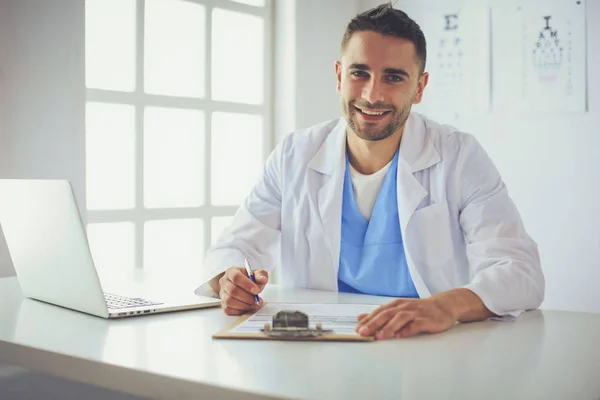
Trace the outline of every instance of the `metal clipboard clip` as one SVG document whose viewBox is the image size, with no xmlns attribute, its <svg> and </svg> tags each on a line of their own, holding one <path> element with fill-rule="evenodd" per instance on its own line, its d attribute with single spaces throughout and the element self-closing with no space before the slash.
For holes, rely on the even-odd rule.
<svg viewBox="0 0 600 400">
<path fill-rule="evenodd" d="M 318 337 L 323 335 L 332 333 L 334 331 L 323 329 L 321 324 L 317 323 L 314 329 L 309 326 L 309 319 L 308 315 L 299 311 L 287 310 L 283 310 L 276 313 L 272 319 L 272 325 L 266 322 L 262 331 L 266 336 L 282 338 L 295 338 Z"/>
</svg>

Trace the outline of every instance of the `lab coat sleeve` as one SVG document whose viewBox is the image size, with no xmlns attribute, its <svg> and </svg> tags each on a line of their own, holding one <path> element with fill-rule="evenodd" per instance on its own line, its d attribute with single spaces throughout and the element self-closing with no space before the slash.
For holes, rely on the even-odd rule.
<svg viewBox="0 0 600 400">
<path fill-rule="evenodd" d="M 223 231 L 215 245 L 208 250 L 204 262 L 202 277 L 202 285 L 195 290 L 196 294 L 214 297 L 218 296 L 210 287 L 208 282 L 232 266 L 243 266 L 246 257 L 253 269 L 263 269 L 270 271 L 274 268 L 279 259 L 280 226 L 281 218 L 281 191 L 282 157 L 283 147 L 287 140 L 287 137 L 271 154 L 266 162 L 261 175 L 255 184 L 250 193 L 237 211 L 230 226 Z"/>
<path fill-rule="evenodd" d="M 488 309 L 499 316 L 516 317 L 524 311 L 539 307 L 544 298 L 545 282 L 541 267 L 537 245 L 526 232 L 518 210 L 508 194 L 506 187 L 493 163 L 478 142 L 470 134 L 462 137 L 461 149 L 457 162 L 457 191 L 460 203 L 460 223 L 465 236 L 467 256 L 470 265 L 472 281 L 465 287 L 478 295 Z"/>
</svg>

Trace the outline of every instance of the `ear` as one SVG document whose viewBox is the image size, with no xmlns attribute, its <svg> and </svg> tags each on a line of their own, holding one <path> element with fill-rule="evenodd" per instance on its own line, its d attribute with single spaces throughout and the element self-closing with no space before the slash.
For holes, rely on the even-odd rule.
<svg viewBox="0 0 600 400">
<path fill-rule="evenodd" d="M 337 85 L 336 89 L 339 94 L 341 91 L 341 81 L 342 67 L 340 61 L 336 61 L 335 64 L 335 71 L 337 79 Z"/>
<path fill-rule="evenodd" d="M 417 92 L 414 98 L 413 103 L 414 104 L 418 104 L 421 102 L 423 95 L 424 90 L 428 82 L 428 75 L 427 71 L 420 76 L 417 87 Z"/>
</svg>

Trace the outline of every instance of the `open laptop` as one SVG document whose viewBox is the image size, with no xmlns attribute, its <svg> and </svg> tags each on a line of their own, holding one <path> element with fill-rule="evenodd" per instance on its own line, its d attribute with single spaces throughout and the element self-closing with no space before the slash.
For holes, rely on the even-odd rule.
<svg viewBox="0 0 600 400">
<path fill-rule="evenodd" d="M 0 222 L 23 293 L 27 297 L 105 318 L 118 318 L 172 311 L 218 306 L 220 302 L 216 298 L 198 296 L 191 293 L 176 298 L 146 299 L 104 293 L 94 264 L 71 184 L 65 180 L 38 180 L 0 179 Z"/>
</svg>

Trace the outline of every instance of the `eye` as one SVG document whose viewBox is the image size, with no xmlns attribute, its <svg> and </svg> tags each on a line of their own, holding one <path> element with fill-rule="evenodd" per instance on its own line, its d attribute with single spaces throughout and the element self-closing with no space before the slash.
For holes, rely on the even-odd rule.
<svg viewBox="0 0 600 400">
<path fill-rule="evenodd" d="M 392 83 L 398 83 L 404 81 L 404 78 L 398 75 L 388 75 L 387 78 L 388 81 Z"/>
<path fill-rule="evenodd" d="M 351 75 L 356 77 L 363 78 L 368 77 L 368 74 L 364 71 L 359 70 L 351 72 Z"/>
</svg>

